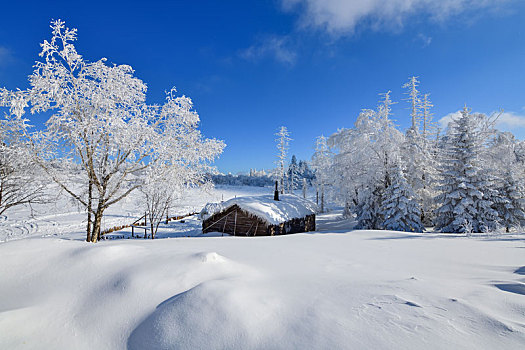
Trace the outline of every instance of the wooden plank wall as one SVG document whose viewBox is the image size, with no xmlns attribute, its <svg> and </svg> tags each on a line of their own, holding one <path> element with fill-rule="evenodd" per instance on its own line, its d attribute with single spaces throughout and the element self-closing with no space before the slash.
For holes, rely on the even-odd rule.
<svg viewBox="0 0 525 350">
<path fill-rule="evenodd" d="M 260 219 L 240 209 L 237 205 L 235 205 L 222 212 L 218 213 L 203 221 L 203 233 L 212 232 L 222 232 L 237 236 L 254 236 L 279 235 L 304 232 L 315 231 L 315 213 L 302 218 L 293 219 L 285 223 L 278 225 L 269 225 Z"/>
<path fill-rule="evenodd" d="M 267 229 L 267 224 L 256 217 L 251 216 L 237 206 L 235 205 L 225 211 L 214 215 L 207 219 L 203 223 L 203 233 L 212 232 L 222 232 L 237 236 L 262 236 L 266 235 Z"/>
</svg>

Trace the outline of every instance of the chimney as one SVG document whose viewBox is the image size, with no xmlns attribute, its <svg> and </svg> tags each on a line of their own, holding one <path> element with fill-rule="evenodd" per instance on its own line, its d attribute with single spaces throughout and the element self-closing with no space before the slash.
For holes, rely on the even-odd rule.
<svg viewBox="0 0 525 350">
<path fill-rule="evenodd" d="M 279 201 L 278 183 L 278 181 L 275 181 L 275 186 L 274 199 L 275 201 Z"/>
</svg>

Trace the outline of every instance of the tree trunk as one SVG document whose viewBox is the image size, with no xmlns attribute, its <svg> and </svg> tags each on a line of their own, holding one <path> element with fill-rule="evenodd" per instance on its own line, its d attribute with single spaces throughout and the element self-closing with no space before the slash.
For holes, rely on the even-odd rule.
<svg viewBox="0 0 525 350">
<path fill-rule="evenodd" d="M 94 221 L 94 223 L 91 235 L 91 242 L 95 243 L 100 239 L 101 227 L 102 218 L 103 214 L 103 210 L 100 204 L 95 214 Z"/>
<path fill-rule="evenodd" d="M 321 188 L 321 213 L 324 213 L 324 185 L 322 185 Z"/>
<path fill-rule="evenodd" d="M 91 211 L 92 205 L 92 187 L 93 185 L 91 180 L 89 181 L 88 194 L 88 205 L 87 230 L 87 237 L 86 241 L 91 243 L 91 238 L 92 220 L 92 215 Z"/>
</svg>

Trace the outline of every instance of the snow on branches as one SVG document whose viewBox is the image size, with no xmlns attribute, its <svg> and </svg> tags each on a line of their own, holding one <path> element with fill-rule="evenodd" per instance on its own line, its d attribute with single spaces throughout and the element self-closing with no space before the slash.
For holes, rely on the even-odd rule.
<svg viewBox="0 0 525 350">
<path fill-rule="evenodd" d="M 277 172 L 277 178 L 279 182 L 281 195 L 284 192 L 285 187 L 286 171 L 285 166 L 287 157 L 287 153 L 289 148 L 289 141 L 291 141 L 290 134 L 288 130 L 285 126 L 281 126 L 278 132 L 274 135 L 278 138 L 276 138 L 276 146 L 278 150 L 277 160 L 276 163 L 278 167 Z"/>
<path fill-rule="evenodd" d="M 172 182 L 198 184 L 202 179 L 202 172 L 207 171 L 209 163 L 223 151 L 224 142 L 212 139 L 204 139 L 198 130 L 199 116 L 193 109 L 192 100 L 184 96 L 176 97 L 174 88 L 168 92 L 165 103 L 161 105 L 146 105 L 146 84 L 134 75 L 133 69 L 128 65 L 107 64 L 105 58 L 90 63 L 76 52 L 75 43 L 77 31 L 66 27 L 63 21 L 58 20 L 51 23 L 52 39 L 41 44 L 43 61 L 37 62 L 29 79 L 30 86 L 29 90 L 10 93 L 3 90 L 1 99 L 4 105 L 10 102 L 12 113 L 21 117 L 27 105 L 33 113 L 53 111 L 44 129 L 29 135 L 37 162 L 49 176 L 86 209 L 88 215 L 87 240 L 95 242 L 99 238 L 103 213 L 110 206 L 120 201 L 144 183 L 144 174 L 149 168 L 158 167 L 178 169 L 170 172 Z M 71 173 L 63 168 L 74 169 L 81 185 L 72 186 L 69 178 Z"/>
<path fill-rule="evenodd" d="M 511 133 L 499 132 L 493 128 L 498 115 L 489 117 L 478 113 L 472 113 L 465 106 L 459 118 L 451 122 L 444 136 L 435 135 L 431 109 L 433 107 L 428 94 L 421 95 L 418 89 L 420 83 L 417 77 L 412 77 L 403 87 L 407 89 L 411 124 L 403 135 L 389 118 L 392 114 L 390 92 L 383 94 L 376 110 L 366 109 L 362 110 L 352 128 L 339 130 L 328 138 L 328 145 L 334 149 L 334 155 L 325 167 L 330 169 L 327 180 L 333 188 L 335 203 L 345 206 L 345 215 L 355 215 L 358 229 L 392 229 L 408 231 L 422 231 L 425 225 L 443 232 L 497 232 L 502 226 L 508 232 L 518 229 L 525 224 L 525 185 L 522 180 L 525 167 L 525 142 L 516 140 Z"/>
</svg>

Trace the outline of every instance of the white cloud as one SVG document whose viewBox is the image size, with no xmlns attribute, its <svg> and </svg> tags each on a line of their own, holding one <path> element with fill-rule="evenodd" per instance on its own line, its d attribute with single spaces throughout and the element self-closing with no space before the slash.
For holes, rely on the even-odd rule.
<svg viewBox="0 0 525 350">
<path fill-rule="evenodd" d="M 525 128 L 525 115 L 520 115 L 513 112 L 502 112 L 497 119 L 495 124 L 496 128 L 506 131 L 510 131 L 521 128 Z M 461 111 L 457 111 L 449 114 L 443 117 L 438 121 L 439 125 L 444 130 L 452 120 L 458 119 L 461 115 Z M 494 112 L 489 115 L 497 116 L 500 112 Z"/>
<path fill-rule="evenodd" d="M 458 111 L 450 113 L 438 120 L 439 127 L 442 129 L 444 129 L 448 127 L 448 125 L 451 121 L 459 119 L 460 116 L 461 118 L 461 111 L 458 110 Z"/>
<path fill-rule="evenodd" d="M 432 37 L 426 35 L 422 33 L 419 33 L 416 38 L 422 45 L 423 48 L 427 47 L 430 45 L 432 41 Z"/>
<path fill-rule="evenodd" d="M 2 46 L 0 46 L 0 66 L 4 66 L 5 65 L 13 59 L 11 51 L 7 48 Z"/>
<path fill-rule="evenodd" d="M 255 61 L 259 60 L 266 57 L 270 57 L 276 60 L 276 61 L 290 66 L 295 64 L 297 57 L 297 53 L 289 47 L 289 40 L 287 37 L 283 37 L 271 36 L 273 37 L 268 37 L 256 44 L 240 52 L 240 56 L 245 59 Z"/>
<path fill-rule="evenodd" d="M 301 14 L 301 20 L 303 25 L 325 29 L 332 34 L 353 34 L 358 27 L 369 26 L 374 29 L 391 28 L 402 28 L 407 18 L 417 14 L 427 16 L 436 21 L 443 21 L 453 16 L 469 11 L 485 8 L 494 8 L 507 2 L 511 2 L 516 0 L 281 0 L 283 8 L 287 11 L 293 11 L 298 9 Z"/>
<path fill-rule="evenodd" d="M 504 127 L 508 129 L 517 128 L 525 128 L 525 116 L 523 115 L 519 115 L 512 112 L 503 112 L 497 120 L 496 125 L 500 127 Z"/>
</svg>

